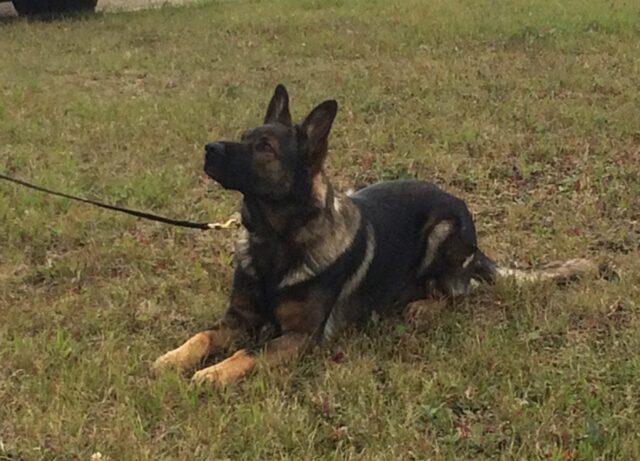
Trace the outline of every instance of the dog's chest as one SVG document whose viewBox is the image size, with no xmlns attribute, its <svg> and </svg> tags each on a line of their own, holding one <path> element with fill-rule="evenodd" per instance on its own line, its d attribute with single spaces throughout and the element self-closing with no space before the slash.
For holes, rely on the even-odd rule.
<svg viewBox="0 0 640 461">
<path fill-rule="evenodd" d="M 280 281 L 291 269 L 296 263 L 296 256 L 294 251 L 286 243 L 262 238 L 255 236 L 251 236 L 248 232 L 243 231 L 236 242 L 236 250 L 235 255 L 236 267 L 249 275 L 270 285 L 277 286 Z"/>
</svg>

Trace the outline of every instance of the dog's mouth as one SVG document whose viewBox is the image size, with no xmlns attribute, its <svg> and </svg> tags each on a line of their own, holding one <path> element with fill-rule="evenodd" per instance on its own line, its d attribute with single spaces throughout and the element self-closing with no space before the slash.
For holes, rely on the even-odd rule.
<svg viewBox="0 0 640 461">
<path fill-rule="evenodd" d="M 217 181 L 219 180 L 220 176 L 219 172 L 222 170 L 222 160 L 220 156 L 213 155 L 209 152 L 205 150 L 204 167 L 204 172 L 211 178 Z"/>
<path fill-rule="evenodd" d="M 206 157 L 204 165 L 204 170 L 205 174 L 225 188 L 230 189 L 234 189 L 238 187 L 239 178 L 235 175 L 225 170 L 225 168 L 221 165 L 221 161 L 217 159 L 210 160 Z"/>
<path fill-rule="evenodd" d="M 217 182 L 226 189 L 241 190 L 242 186 L 242 179 L 231 163 L 232 156 L 227 153 L 222 143 L 210 143 L 205 146 L 204 172 L 212 179 Z"/>
</svg>

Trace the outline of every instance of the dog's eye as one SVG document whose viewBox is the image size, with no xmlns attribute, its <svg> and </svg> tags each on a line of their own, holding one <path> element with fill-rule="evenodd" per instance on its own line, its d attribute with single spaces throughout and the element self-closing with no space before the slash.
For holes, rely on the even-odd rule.
<svg viewBox="0 0 640 461">
<path fill-rule="evenodd" d="M 257 147 L 258 147 L 258 150 L 275 154 L 276 152 L 272 145 L 266 140 L 261 140 Z"/>
</svg>

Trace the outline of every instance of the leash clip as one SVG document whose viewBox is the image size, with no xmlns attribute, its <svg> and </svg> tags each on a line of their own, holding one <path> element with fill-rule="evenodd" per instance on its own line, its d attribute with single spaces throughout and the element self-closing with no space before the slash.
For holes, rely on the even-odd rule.
<svg viewBox="0 0 640 461">
<path fill-rule="evenodd" d="M 228 229 L 232 227 L 239 227 L 240 223 L 239 214 L 235 212 L 228 220 L 223 223 L 217 222 L 207 224 L 208 229 L 217 230 Z"/>
</svg>

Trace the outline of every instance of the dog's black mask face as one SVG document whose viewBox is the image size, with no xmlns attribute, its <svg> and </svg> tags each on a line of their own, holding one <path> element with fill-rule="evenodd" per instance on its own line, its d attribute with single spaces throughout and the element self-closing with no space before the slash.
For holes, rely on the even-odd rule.
<svg viewBox="0 0 640 461">
<path fill-rule="evenodd" d="M 299 158 L 296 154 L 298 149 L 298 140 L 294 129 L 278 124 L 266 124 L 244 133 L 240 142 L 215 142 L 205 145 L 205 172 L 225 188 L 239 191 L 246 195 L 263 196 L 275 199 L 283 199 L 289 195 L 295 182 L 295 174 L 299 169 Z"/>
<path fill-rule="evenodd" d="M 313 178 L 320 173 L 327 151 L 327 140 L 332 123 L 337 111 L 336 101 L 325 101 L 315 108 L 301 124 L 293 125 L 289 109 L 289 97 L 284 86 L 278 85 L 271 100 L 264 120 L 264 124 L 244 133 L 239 142 L 210 142 L 205 147 L 205 172 L 225 188 L 240 191 L 245 195 L 272 201 L 305 201 L 312 193 Z"/>
</svg>

